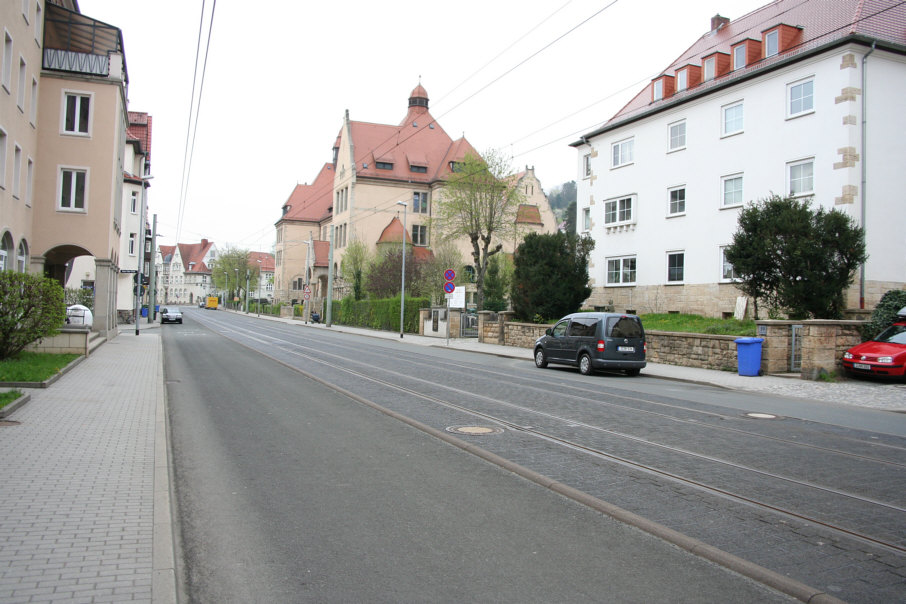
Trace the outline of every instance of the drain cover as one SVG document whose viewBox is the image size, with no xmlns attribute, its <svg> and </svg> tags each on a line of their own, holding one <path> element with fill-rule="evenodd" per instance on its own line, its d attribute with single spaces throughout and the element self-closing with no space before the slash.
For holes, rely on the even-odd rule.
<svg viewBox="0 0 906 604">
<path fill-rule="evenodd" d="M 756 419 L 777 419 L 777 416 L 773 414 L 753 412 L 745 413 L 745 417 Z"/>
<path fill-rule="evenodd" d="M 495 427 L 481 426 L 453 426 L 446 428 L 446 431 L 457 434 L 472 435 L 472 436 L 479 435 L 499 434 L 503 432 L 503 429 Z"/>
</svg>

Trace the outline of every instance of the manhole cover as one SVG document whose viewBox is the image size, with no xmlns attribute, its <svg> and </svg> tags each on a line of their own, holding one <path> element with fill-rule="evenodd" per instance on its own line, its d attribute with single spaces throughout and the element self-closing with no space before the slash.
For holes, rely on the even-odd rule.
<svg viewBox="0 0 906 604">
<path fill-rule="evenodd" d="M 777 419 L 777 415 L 766 413 L 750 412 L 745 414 L 745 417 L 756 419 Z"/>
<path fill-rule="evenodd" d="M 472 435 L 480 435 L 499 434 L 503 432 L 503 429 L 495 427 L 481 426 L 454 426 L 446 428 L 446 431 L 457 434 Z"/>
</svg>

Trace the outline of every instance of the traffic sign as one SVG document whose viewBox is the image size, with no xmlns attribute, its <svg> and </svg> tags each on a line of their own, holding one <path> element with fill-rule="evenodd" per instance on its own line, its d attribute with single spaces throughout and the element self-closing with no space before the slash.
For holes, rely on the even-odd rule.
<svg viewBox="0 0 906 604">
<path fill-rule="evenodd" d="M 450 281 L 449 281 L 444 284 L 443 288 L 446 294 L 451 294 L 455 291 L 456 287 L 454 283 Z"/>
<path fill-rule="evenodd" d="M 308 285 L 304 285 L 303 288 L 303 292 L 307 294 L 311 294 L 311 287 Z"/>
<path fill-rule="evenodd" d="M 311 296 L 311 293 L 309 292 L 304 292 L 303 295 L 304 300 L 310 300 Z"/>
<path fill-rule="evenodd" d="M 137 273 L 137 269 L 122 269 L 118 272 L 123 273 L 130 274 Z"/>
<path fill-rule="evenodd" d="M 453 281 L 455 278 L 455 271 L 452 269 L 446 269 L 444 272 L 444 279 L 447 281 Z"/>
</svg>

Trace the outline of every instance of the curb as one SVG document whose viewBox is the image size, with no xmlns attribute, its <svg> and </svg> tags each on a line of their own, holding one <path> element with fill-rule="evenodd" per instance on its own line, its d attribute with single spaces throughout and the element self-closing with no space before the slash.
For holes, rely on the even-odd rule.
<svg viewBox="0 0 906 604">
<path fill-rule="evenodd" d="M 0 419 L 6 418 L 9 415 L 30 401 L 31 395 L 27 393 L 23 393 L 18 398 L 1 408 L 0 409 Z"/>
</svg>

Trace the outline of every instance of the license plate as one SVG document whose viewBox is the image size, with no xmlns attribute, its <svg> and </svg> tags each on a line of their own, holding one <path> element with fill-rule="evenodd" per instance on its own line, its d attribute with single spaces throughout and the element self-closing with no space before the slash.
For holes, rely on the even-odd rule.
<svg viewBox="0 0 906 604">
<path fill-rule="evenodd" d="M 867 370 L 871 370 L 871 365 L 866 364 L 862 363 L 854 363 L 853 365 L 855 369 Z"/>
<path fill-rule="evenodd" d="M 618 352 L 635 352 L 635 348 L 631 346 L 618 346 L 617 348 Z"/>
</svg>

